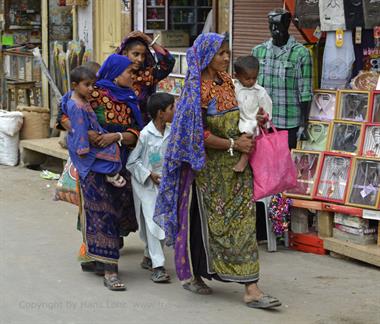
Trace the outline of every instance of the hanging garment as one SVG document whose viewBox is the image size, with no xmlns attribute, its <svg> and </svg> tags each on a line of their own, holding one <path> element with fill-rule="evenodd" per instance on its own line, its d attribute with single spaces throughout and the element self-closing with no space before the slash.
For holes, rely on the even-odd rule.
<svg viewBox="0 0 380 324">
<path fill-rule="evenodd" d="M 363 7 L 363 5 L 362 0 L 344 0 L 344 11 L 345 17 L 346 29 L 351 30 L 358 26 L 364 26 Z"/>
<path fill-rule="evenodd" d="M 295 17 L 298 21 L 298 26 L 301 28 L 315 28 L 320 26 L 319 5 L 319 0 L 297 0 L 295 8 Z"/>
<path fill-rule="evenodd" d="M 327 93 L 316 93 L 314 94 L 310 110 L 309 117 L 310 120 L 325 120 L 329 121 L 334 119 L 335 115 L 336 103 L 336 93 L 331 93 L 325 92 Z"/>
<path fill-rule="evenodd" d="M 346 88 L 351 78 L 352 68 L 355 58 L 351 31 L 346 31 L 344 34 L 343 47 L 338 48 L 335 43 L 335 32 L 327 32 L 326 43 L 323 60 L 321 87 L 323 89 L 342 89 Z"/>
<path fill-rule="evenodd" d="M 336 31 L 337 29 L 341 29 L 346 30 L 345 20 L 344 7 L 343 0 L 319 0 L 319 8 L 321 27 L 321 31 Z"/>
<path fill-rule="evenodd" d="M 375 27 L 380 25 L 380 0 L 363 0 L 363 8 L 364 20 L 365 28 L 367 29 L 371 29 Z"/>
</svg>

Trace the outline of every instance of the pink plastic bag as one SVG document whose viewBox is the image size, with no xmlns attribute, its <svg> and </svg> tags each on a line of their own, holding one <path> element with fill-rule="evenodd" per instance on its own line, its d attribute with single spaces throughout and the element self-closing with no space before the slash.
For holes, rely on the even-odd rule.
<svg viewBox="0 0 380 324">
<path fill-rule="evenodd" d="M 251 154 L 249 161 L 253 171 L 253 200 L 256 201 L 262 198 L 288 190 L 296 186 L 296 168 L 291 156 L 288 146 L 288 131 L 278 131 L 272 124 L 273 133 L 268 133 L 264 130 L 260 128 L 260 134 L 256 138 L 256 148 Z"/>
</svg>

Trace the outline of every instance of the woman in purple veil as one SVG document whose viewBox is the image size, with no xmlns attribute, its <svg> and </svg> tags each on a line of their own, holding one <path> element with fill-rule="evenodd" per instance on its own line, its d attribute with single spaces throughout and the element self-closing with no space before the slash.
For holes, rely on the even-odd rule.
<svg viewBox="0 0 380 324">
<path fill-rule="evenodd" d="M 230 54 L 227 41 L 224 36 L 214 33 L 209 33 L 198 36 L 193 45 L 187 52 L 188 71 L 182 93 L 177 106 L 164 165 L 163 176 L 156 205 L 155 220 L 165 231 L 168 245 L 174 245 L 176 273 L 184 288 L 198 294 L 211 294 L 211 290 L 205 283 L 202 278 L 245 284 L 244 302 L 250 307 L 261 308 L 269 308 L 282 305 L 278 299 L 265 294 L 258 288 L 259 272 L 258 252 L 256 238 L 256 221 L 255 206 L 252 200 L 252 172 L 249 167 L 242 173 L 235 173 L 232 169 L 240 157 L 240 152 L 249 153 L 252 148 L 252 140 L 246 135 L 241 135 L 238 128 L 239 112 L 231 78 L 227 71 L 230 61 Z M 258 117 L 260 123 L 263 115 Z"/>
</svg>

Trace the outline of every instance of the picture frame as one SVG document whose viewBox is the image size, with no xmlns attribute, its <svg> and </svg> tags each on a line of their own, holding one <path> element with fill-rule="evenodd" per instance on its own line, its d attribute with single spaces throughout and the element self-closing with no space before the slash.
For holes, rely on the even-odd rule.
<svg viewBox="0 0 380 324">
<path fill-rule="evenodd" d="M 341 120 L 337 120 L 332 122 L 329 141 L 328 147 L 329 151 L 336 152 L 346 153 L 350 154 L 355 155 L 359 154 L 361 144 L 362 132 L 364 124 L 359 122 L 345 121 Z"/>
<path fill-rule="evenodd" d="M 319 90 L 314 90 L 313 98 L 311 104 L 309 116 L 309 120 L 324 121 L 331 121 L 335 119 L 336 115 L 336 110 L 338 98 L 338 92 L 331 90 L 323 90 L 317 89 Z"/>
<path fill-rule="evenodd" d="M 380 123 L 380 90 L 374 90 L 376 91 L 372 91 L 370 97 L 370 122 L 375 123 Z"/>
<path fill-rule="evenodd" d="M 380 159 L 371 159 L 363 157 L 355 157 L 353 161 L 353 165 L 350 180 L 349 191 L 345 204 L 357 207 L 373 209 L 378 209 L 380 201 Z"/>
<path fill-rule="evenodd" d="M 320 165 L 321 152 L 293 149 L 291 153 L 292 158 L 296 166 L 297 172 L 297 186 L 294 188 L 285 192 L 287 196 L 296 198 L 311 199 L 314 191 L 314 188 Z"/>
<path fill-rule="evenodd" d="M 378 123 L 366 123 L 364 126 L 361 148 L 360 153 L 363 157 L 374 158 L 380 158 L 380 124 Z"/>
<path fill-rule="evenodd" d="M 323 151 L 327 150 L 329 142 L 331 127 L 331 123 L 326 121 L 309 121 L 307 127 L 306 131 L 308 139 L 305 141 L 299 141 L 298 144 L 297 149 L 312 151 Z"/>
<path fill-rule="evenodd" d="M 350 90 L 338 90 L 338 102 L 336 115 L 336 119 L 360 122 L 365 122 L 369 121 L 369 111 L 370 91 Z"/>
<path fill-rule="evenodd" d="M 324 152 L 322 155 L 316 183 L 314 187 L 313 199 L 339 203 L 344 203 L 346 199 L 350 177 L 350 173 L 352 165 L 352 155 L 329 152 Z"/>
</svg>

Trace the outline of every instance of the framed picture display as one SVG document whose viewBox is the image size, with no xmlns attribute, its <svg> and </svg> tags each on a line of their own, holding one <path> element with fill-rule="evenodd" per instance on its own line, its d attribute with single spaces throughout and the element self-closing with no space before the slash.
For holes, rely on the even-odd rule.
<svg viewBox="0 0 380 324">
<path fill-rule="evenodd" d="M 379 203 L 380 179 L 380 160 L 358 157 L 354 158 L 353 167 L 353 171 L 351 177 L 349 192 L 346 203 L 350 205 L 366 208 L 371 208 L 376 209 Z"/>
<path fill-rule="evenodd" d="M 309 138 L 305 141 L 299 141 L 299 149 L 305 150 L 316 151 L 323 151 L 327 150 L 327 146 L 329 138 L 330 128 L 330 123 L 321 121 L 309 121 L 306 132 Z"/>
<path fill-rule="evenodd" d="M 303 150 L 293 149 L 291 153 L 294 162 L 296 166 L 297 172 L 297 187 L 285 192 L 288 196 L 297 197 L 308 199 L 312 199 L 312 194 L 314 190 L 314 186 L 317 175 L 319 167 L 321 152 L 307 151 Z"/>
<path fill-rule="evenodd" d="M 370 110 L 370 121 L 374 123 L 380 123 L 380 91 L 378 90 L 376 91 L 372 91 L 371 95 L 370 104 L 371 109 Z"/>
<path fill-rule="evenodd" d="M 343 121 L 333 121 L 331 131 L 330 133 L 329 148 L 330 151 L 338 152 L 342 152 L 349 153 L 354 155 L 359 154 L 360 148 L 363 123 Z"/>
<path fill-rule="evenodd" d="M 350 155 L 326 152 L 321 156 L 321 166 L 318 173 L 317 182 L 315 186 L 313 198 L 334 202 L 344 203 L 346 198 L 351 167 L 352 159 Z"/>
<path fill-rule="evenodd" d="M 369 109 L 369 102 L 370 92 L 366 91 L 350 90 L 338 90 L 338 107 L 336 117 L 337 119 L 355 121 L 359 122 L 368 121 Z"/>
<path fill-rule="evenodd" d="M 324 90 L 315 90 L 314 93 L 310 109 L 309 118 L 311 120 L 319 120 L 329 121 L 334 120 L 336 112 L 337 91 Z"/>
<path fill-rule="evenodd" d="M 362 141 L 362 145 L 361 154 L 365 157 L 367 157 L 380 158 L 380 124 L 377 124 L 372 123 L 368 124 L 364 124 L 364 135 Z"/>
</svg>

